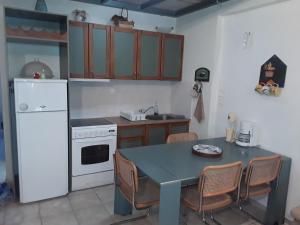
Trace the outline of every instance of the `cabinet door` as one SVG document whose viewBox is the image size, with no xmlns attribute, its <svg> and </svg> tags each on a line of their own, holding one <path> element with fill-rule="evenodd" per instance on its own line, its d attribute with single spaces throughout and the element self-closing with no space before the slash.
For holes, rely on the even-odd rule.
<svg viewBox="0 0 300 225">
<path fill-rule="evenodd" d="M 181 80 L 182 74 L 182 68 L 183 52 L 184 40 L 184 36 L 180 35 L 165 34 L 163 35 L 162 44 L 162 60 L 161 67 L 162 79 L 165 80 Z"/>
<path fill-rule="evenodd" d="M 189 122 L 182 122 L 178 123 L 170 123 L 169 128 L 169 133 L 171 134 L 184 133 L 189 132 Z"/>
<path fill-rule="evenodd" d="M 110 60 L 110 26 L 107 26 L 95 24 L 89 24 L 89 73 L 91 78 L 99 78 L 97 79 L 105 78 L 109 78 L 110 76 L 109 66 Z"/>
<path fill-rule="evenodd" d="M 144 142 L 142 138 L 136 137 L 138 138 L 134 138 L 120 139 L 118 141 L 118 148 L 120 149 L 124 148 L 128 148 L 142 146 L 144 145 Z"/>
<path fill-rule="evenodd" d="M 161 51 L 161 34 L 156 32 L 140 31 L 138 34 L 138 59 L 137 61 L 138 79 L 147 80 L 159 80 L 160 78 L 160 73 Z"/>
<path fill-rule="evenodd" d="M 73 78 L 83 78 L 88 77 L 88 24 L 86 23 L 72 21 L 70 22 L 69 33 L 69 49 L 70 71 L 70 77 Z"/>
<path fill-rule="evenodd" d="M 136 79 L 136 75 L 137 47 L 137 31 L 131 29 L 117 28 L 113 28 L 112 33 L 111 48 L 112 46 L 112 73 L 114 78 L 119 79 Z"/>
<path fill-rule="evenodd" d="M 168 134 L 168 125 L 166 124 L 156 124 L 154 125 L 148 125 L 147 128 L 147 145 L 151 145 L 162 144 L 166 143 L 166 139 Z"/>
</svg>

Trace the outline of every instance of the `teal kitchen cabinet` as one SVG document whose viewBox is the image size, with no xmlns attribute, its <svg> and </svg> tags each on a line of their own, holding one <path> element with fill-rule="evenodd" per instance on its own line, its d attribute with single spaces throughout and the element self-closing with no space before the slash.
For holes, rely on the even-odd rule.
<svg viewBox="0 0 300 225">
<path fill-rule="evenodd" d="M 151 145 L 162 144 L 166 143 L 166 141 L 168 134 L 168 124 L 162 123 L 164 124 L 155 124 L 147 125 L 147 135 L 146 139 L 147 141 L 147 145 Z"/>
<path fill-rule="evenodd" d="M 89 24 L 89 77 L 99 79 L 110 78 L 110 52 L 111 54 L 110 47 L 110 34 L 111 30 L 110 26 L 101 25 L 97 24 Z"/>
<path fill-rule="evenodd" d="M 160 80 L 161 52 L 161 37 L 162 37 L 161 33 L 155 32 L 143 31 L 139 31 L 138 34 L 138 48 L 137 71 L 137 79 L 144 80 Z"/>
<path fill-rule="evenodd" d="M 69 32 L 69 55 L 70 77 L 73 78 L 88 78 L 89 74 L 88 73 L 88 24 L 74 21 L 70 21 Z"/>
<path fill-rule="evenodd" d="M 70 68 L 70 78 L 84 78 L 99 79 L 110 78 L 110 36 L 110 26 L 80 22 L 71 21 L 69 31 L 69 38 Z"/>
<path fill-rule="evenodd" d="M 179 122 L 175 123 L 170 123 L 169 126 L 169 134 L 171 134 L 184 133 L 189 132 L 189 122 Z"/>
<path fill-rule="evenodd" d="M 118 148 L 125 148 L 141 146 L 145 145 L 145 139 L 146 127 L 143 125 L 139 125 L 137 126 L 132 126 L 118 127 L 118 138 L 117 136 L 118 142 Z"/>
<path fill-rule="evenodd" d="M 118 126 L 118 148 L 125 148 L 149 145 L 164 144 L 169 134 L 189 132 L 189 119 L 184 121 L 178 121 L 171 122 L 173 121 L 158 123 L 153 123 L 145 122 L 144 124 L 134 125 Z"/>
<path fill-rule="evenodd" d="M 111 49 L 112 53 L 111 70 L 113 78 L 118 79 L 128 79 L 132 80 L 137 78 L 137 36 L 138 32 L 136 30 L 114 27 L 111 34 Z"/>
<path fill-rule="evenodd" d="M 176 80 L 180 81 L 182 77 L 182 68 L 183 56 L 184 40 L 184 36 L 180 35 L 168 34 L 163 34 L 162 41 L 162 51 L 161 72 L 161 79 L 164 80 Z"/>
</svg>

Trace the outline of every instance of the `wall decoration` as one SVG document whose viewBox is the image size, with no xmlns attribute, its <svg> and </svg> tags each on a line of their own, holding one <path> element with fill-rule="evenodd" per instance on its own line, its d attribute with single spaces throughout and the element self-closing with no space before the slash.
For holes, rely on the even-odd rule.
<svg viewBox="0 0 300 225">
<path fill-rule="evenodd" d="M 35 10 L 45 12 L 49 11 L 48 10 L 47 5 L 45 1 L 46 0 L 38 0 L 36 1 Z"/>
<path fill-rule="evenodd" d="M 281 88 L 284 88 L 286 75 L 287 67 L 287 66 L 278 56 L 274 55 L 267 61 L 261 66 L 261 69 L 259 83 L 256 87 L 255 89 L 258 93 L 266 95 L 277 96 L 281 95 Z"/>
</svg>

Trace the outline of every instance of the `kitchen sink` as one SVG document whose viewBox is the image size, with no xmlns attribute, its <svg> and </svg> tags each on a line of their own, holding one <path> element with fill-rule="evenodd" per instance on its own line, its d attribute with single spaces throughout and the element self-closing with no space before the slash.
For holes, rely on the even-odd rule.
<svg viewBox="0 0 300 225">
<path fill-rule="evenodd" d="M 181 116 L 174 115 L 168 114 L 159 114 L 155 115 L 148 115 L 147 114 L 146 119 L 151 120 L 163 120 L 178 119 L 182 119 L 185 117 Z"/>
</svg>

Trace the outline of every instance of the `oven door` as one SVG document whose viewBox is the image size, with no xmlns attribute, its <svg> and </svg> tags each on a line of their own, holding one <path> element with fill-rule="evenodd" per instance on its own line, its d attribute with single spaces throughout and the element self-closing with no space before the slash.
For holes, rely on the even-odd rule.
<svg viewBox="0 0 300 225">
<path fill-rule="evenodd" d="M 81 139 L 72 139 L 72 176 L 76 176 L 107 171 L 109 170 L 113 170 L 113 154 L 115 153 L 116 145 L 116 136 L 112 136 L 108 137 L 101 137 Z"/>
</svg>

